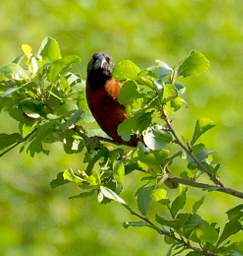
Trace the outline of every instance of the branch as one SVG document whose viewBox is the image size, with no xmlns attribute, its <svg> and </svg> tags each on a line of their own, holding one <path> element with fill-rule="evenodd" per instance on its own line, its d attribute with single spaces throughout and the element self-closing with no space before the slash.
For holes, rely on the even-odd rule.
<svg viewBox="0 0 243 256">
<path fill-rule="evenodd" d="M 193 187 L 205 189 L 211 191 L 218 191 L 235 196 L 240 198 L 243 199 L 243 193 L 230 188 L 224 187 L 219 186 L 209 185 L 205 183 L 197 182 L 193 180 L 185 179 L 178 177 L 172 176 L 174 175 L 169 174 L 169 176 L 167 179 L 173 182 L 186 185 Z"/>
<path fill-rule="evenodd" d="M 70 128 L 74 131 L 84 139 L 84 141 L 89 143 L 90 142 L 96 140 L 100 142 L 101 141 L 106 142 L 117 145 L 122 145 L 120 144 L 115 141 L 111 139 L 99 136 L 95 136 L 89 137 L 86 133 L 85 129 L 81 126 L 74 125 Z"/>
<path fill-rule="evenodd" d="M 164 121 L 165 121 L 167 126 L 169 130 L 173 136 L 175 140 L 175 143 L 177 143 L 192 159 L 195 162 L 199 169 L 206 173 L 213 182 L 219 187 L 224 187 L 224 186 L 219 179 L 208 170 L 205 166 L 191 151 L 186 145 L 185 146 L 181 140 L 180 140 L 171 124 L 170 120 L 168 118 L 163 109 L 162 110 L 161 116 Z"/>
<path fill-rule="evenodd" d="M 182 244 L 185 248 L 193 250 L 195 252 L 203 254 L 201 255 L 210 256 L 216 256 L 216 254 L 212 252 L 209 252 L 197 247 L 193 246 L 188 242 L 181 238 L 176 237 L 174 233 L 163 229 L 153 223 L 151 220 L 144 216 L 138 213 L 132 209 L 127 205 L 123 205 L 131 214 L 144 221 L 148 226 L 156 231 L 161 235 L 162 235 L 173 238 L 174 239 L 178 242 Z"/>
</svg>

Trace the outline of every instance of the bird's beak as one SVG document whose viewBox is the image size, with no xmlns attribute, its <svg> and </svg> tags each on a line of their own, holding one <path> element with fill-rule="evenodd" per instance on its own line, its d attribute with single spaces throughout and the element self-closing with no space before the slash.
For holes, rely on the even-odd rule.
<svg viewBox="0 0 243 256">
<path fill-rule="evenodd" d="M 102 69 L 107 62 L 106 58 L 104 57 L 102 57 L 97 60 L 96 61 L 94 64 L 94 68 L 97 69 L 101 68 Z"/>
<path fill-rule="evenodd" d="M 101 62 L 100 67 L 103 68 L 105 63 L 107 63 L 107 61 L 105 57 L 104 56 L 101 60 Z"/>
</svg>

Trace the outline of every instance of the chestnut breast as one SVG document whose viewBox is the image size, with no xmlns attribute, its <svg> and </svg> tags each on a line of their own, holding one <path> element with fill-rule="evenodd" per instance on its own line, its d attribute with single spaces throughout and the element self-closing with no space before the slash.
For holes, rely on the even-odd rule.
<svg viewBox="0 0 243 256">
<path fill-rule="evenodd" d="M 116 141 L 122 143 L 122 139 L 120 137 L 117 132 L 117 128 L 119 124 L 127 118 L 127 114 L 124 106 L 120 104 L 117 100 L 122 86 L 122 84 L 117 82 L 113 79 L 109 79 L 104 86 L 99 87 L 95 88 L 91 88 L 88 84 L 86 87 L 86 94 L 88 102 L 90 109 L 96 120 L 102 129 L 110 136 Z"/>
</svg>

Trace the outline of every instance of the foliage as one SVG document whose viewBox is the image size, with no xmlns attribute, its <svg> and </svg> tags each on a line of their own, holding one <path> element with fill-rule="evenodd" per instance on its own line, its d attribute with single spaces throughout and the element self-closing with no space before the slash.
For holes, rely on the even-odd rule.
<svg viewBox="0 0 243 256">
<path fill-rule="evenodd" d="M 114 201 L 120 204 L 133 215 L 139 218 L 139 222 L 125 222 L 124 227 L 150 227 L 165 237 L 165 242 L 171 245 L 168 255 L 175 255 L 184 251 L 191 255 L 233 255 L 240 252 L 240 244 L 231 239 L 234 234 L 242 231 L 242 204 L 227 211 L 228 221 L 223 227 L 216 223 L 211 223 L 198 214 L 198 209 L 203 203 L 204 199 L 199 199 L 193 206 L 192 211 L 184 210 L 187 203 L 188 192 L 187 185 L 210 191 L 217 191 L 241 198 L 243 198 L 243 193 L 224 186 L 218 176 L 219 165 L 213 157 L 214 152 L 206 147 L 202 142 L 198 142 L 202 135 L 216 125 L 209 119 L 204 118 L 197 120 L 190 140 L 185 142 L 178 136 L 173 124 L 174 113 L 188 105 L 184 98 L 185 86 L 177 81 L 182 77 L 200 73 L 208 68 L 208 61 L 202 53 L 194 51 L 174 68 L 161 61 L 157 61 L 154 65 L 145 69 L 140 68 L 130 60 L 123 60 L 114 67 L 114 78 L 125 83 L 118 101 L 127 107 L 129 118 L 118 126 L 118 132 L 124 140 L 129 140 L 132 133 L 144 137 L 144 143 L 140 142 L 137 147 L 132 149 L 122 145 L 118 145 L 108 138 L 90 135 L 87 128 L 93 120 L 89 116 L 85 100 L 84 89 L 84 83 L 79 74 L 71 73 L 71 67 L 81 60 L 76 56 L 62 56 L 59 45 L 55 39 L 48 37 L 43 40 L 37 54 L 33 53 L 31 47 L 26 44 L 22 45 L 23 55 L 15 59 L 12 63 L 0 68 L 0 110 L 8 113 L 10 117 L 17 121 L 19 132 L 11 134 L 0 134 L 1 156 L 20 145 L 20 152 L 25 151 L 33 157 L 38 153 L 49 154 L 48 144 L 58 142 L 62 143 L 64 151 L 68 154 L 79 153 L 84 154 L 85 168 L 74 170 L 70 168 L 58 174 L 56 179 L 51 182 L 52 189 L 70 182 L 80 188 L 80 194 L 71 196 L 71 198 L 85 197 L 96 194 L 99 202 L 103 204 Z M 136 195 L 138 212 L 132 208 L 120 195 L 124 189 L 127 177 L 134 172 L 139 172 L 142 184 L 137 190 Z M 184 161 L 187 169 L 180 172 L 178 177 L 174 173 L 174 168 L 177 161 Z M 159 209 L 153 217 L 149 211 L 157 205 L 169 210 L 162 216 Z M 209 179 L 207 184 L 200 181 L 201 177 Z M 175 189 L 177 197 L 172 196 Z"/>
</svg>

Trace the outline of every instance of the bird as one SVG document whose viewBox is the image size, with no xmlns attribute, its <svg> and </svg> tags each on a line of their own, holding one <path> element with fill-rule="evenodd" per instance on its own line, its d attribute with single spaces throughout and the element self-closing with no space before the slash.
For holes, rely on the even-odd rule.
<svg viewBox="0 0 243 256">
<path fill-rule="evenodd" d="M 131 135 L 130 140 L 126 141 L 122 139 L 117 130 L 119 125 L 128 118 L 125 106 L 118 102 L 118 98 L 123 84 L 115 80 L 112 76 L 113 67 L 112 58 L 108 54 L 100 52 L 101 53 L 94 53 L 88 63 L 87 68 L 86 91 L 86 97 L 89 108 L 92 114 L 99 125 L 104 132 L 113 139 L 114 142 L 134 147 L 137 146 L 138 140 L 137 135 Z"/>
</svg>

